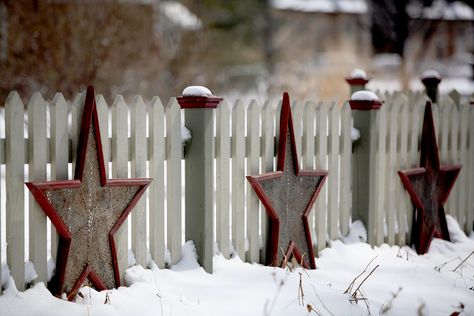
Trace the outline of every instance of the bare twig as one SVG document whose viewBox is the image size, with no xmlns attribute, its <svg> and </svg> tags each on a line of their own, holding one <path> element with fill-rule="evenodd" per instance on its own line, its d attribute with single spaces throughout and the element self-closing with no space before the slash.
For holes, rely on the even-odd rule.
<svg viewBox="0 0 474 316">
<path fill-rule="evenodd" d="M 302 284 L 302 274 L 303 273 L 299 272 L 299 278 L 298 295 L 298 301 L 301 306 L 304 306 L 304 294 Z"/>
<path fill-rule="evenodd" d="M 356 289 L 351 296 L 355 298 L 356 294 L 359 290 L 362 285 L 372 274 L 379 266 L 380 265 L 376 265 L 372 270 L 363 280 Z"/>
<path fill-rule="evenodd" d="M 385 314 L 393 307 L 393 303 L 394 301 L 398 296 L 402 289 L 400 286 L 399 289 L 394 293 L 392 293 L 392 297 L 385 303 L 382 305 L 379 314 L 381 315 Z"/>
<path fill-rule="evenodd" d="M 378 255 L 371 259 L 370 261 L 366 266 L 362 272 L 355 278 L 352 281 L 349 285 L 347 289 L 344 292 L 344 294 L 350 293 L 357 279 L 361 276 L 367 271 L 367 269 L 370 265 L 378 256 Z"/>
<path fill-rule="evenodd" d="M 456 257 L 452 259 L 438 265 L 433 268 L 440 273 L 441 269 L 449 263 L 453 261 L 458 260 L 458 259 L 461 260 L 460 256 Z"/>
<path fill-rule="evenodd" d="M 466 263 L 466 260 L 474 254 L 474 251 L 472 251 L 465 259 L 461 261 L 461 262 L 457 267 L 452 270 L 454 272 L 460 267 L 462 266 L 465 261 Z"/>
</svg>

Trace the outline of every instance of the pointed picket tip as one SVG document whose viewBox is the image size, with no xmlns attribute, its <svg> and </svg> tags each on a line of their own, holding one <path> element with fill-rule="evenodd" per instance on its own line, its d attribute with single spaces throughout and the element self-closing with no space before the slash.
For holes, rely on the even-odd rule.
<svg viewBox="0 0 474 316">
<path fill-rule="evenodd" d="M 142 97 L 140 95 L 136 95 L 133 100 L 132 104 L 132 108 L 137 108 L 144 109 L 146 107 Z"/>
<path fill-rule="evenodd" d="M 221 113 L 230 113 L 230 105 L 225 99 L 219 104 L 218 109 Z"/>
<path fill-rule="evenodd" d="M 15 90 L 9 93 L 5 103 L 5 108 L 15 107 L 16 106 L 21 105 L 21 107 L 24 107 L 23 103 L 17 91 Z"/>
<path fill-rule="evenodd" d="M 163 104 L 160 97 L 158 96 L 154 96 L 151 101 L 150 103 L 150 107 L 153 108 L 159 107 L 163 109 Z"/>
<path fill-rule="evenodd" d="M 258 110 L 260 107 L 256 100 L 254 99 L 252 99 L 249 104 L 248 109 L 249 112 L 253 112 L 258 111 Z"/>
<path fill-rule="evenodd" d="M 67 106 L 67 102 L 62 93 L 61 92 L 57 92 L 54 96 L 52 100 L 52 105 L 55 106 Z"/>
<path fill-rule="evenodd" d="M 171 109 L 175 110 L 176 109 L 181 109 L 177 100 L 176 97 L 171 97 L 168 102 L 168 103 L 166 107 L 167 109 Z"/>
<path fill-rule="evenodd" d="M 117 95 L 114 100 L 113 104 L 112 105 L 113 108 L 125 108 L 126 110 L 127 106 L 126 103 L 122 95 Z"/>
<path fill-rule="evenodd" d="M 45 102 L 43 97 L 40 92 L 35 92 L 30 99 L 29 103 L 28 104 L 28 108 L 32 107 L 36 107 L 40 106 L 45 105 Z"/>
<path fill-rule="evenodd" d="M 241 99 L 237 99 L 234 103 L 233 108 L 232 106 L 232 111 L 235 112 L 244 112 L 246 107 L 245 105 Z"/>
<path fill-rule="evenodd" d="M 73 108 L 74 107 L 81 106 L 84 104 L 86 93 L 84 92 L 80 92 L 78 93 L 77 93 L 72 103 Z"/>
<path fill-rule="evenodd" d="M 304 114 L 305 116 L 310 115 L 314 115 L 315 111 L 315 109 L 314 102 L 310 101 L 306 101 L 304 107 Z"/>
<path fill-rule="evenodd" d="M 98 107 L 103 106 L 108 107 L 107 103 L 103 95 L 101 94 L 97 94 L 95 97 L 96 106 Z"/>
</svg>

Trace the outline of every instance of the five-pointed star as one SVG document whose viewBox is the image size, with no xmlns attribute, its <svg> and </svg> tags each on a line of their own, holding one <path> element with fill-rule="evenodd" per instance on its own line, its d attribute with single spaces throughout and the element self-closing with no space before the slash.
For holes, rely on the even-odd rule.
<svg viewBox="0 0 474 316">
<path fill-rule="evenodd" d="M 302 267 L 316 269 L 315 264 L 308 218 L 312 206 L 327 176 L 327 171 L 300 170 L 295 143 L 293 123 L 288 93 L 284 93 L 280 119 L 280 130 L 277 163 L 277 171 L 254 176 L 246 176 L 265 208 L 270 219 L 269 224 L 270 233 L 268 243 L 266 260 L 269 265 L 279 265 L 283 267 L 293 254 Z"/>
<path fill-rule="evenodd" d="M 449 241 L 450 239 L 443 205 L 446 201 L 460 171 L 461 165 L 440 165 L 437 143 L 431 107 L 431 103 L 427 101 L 425 109 L 421 143 L 421 150 L 420 167 L 408 170 L 397 171 L 405 188 L 408 192 L 415 208 L 412 227 L 412 242 L 415 246 L 417 253 L 422 254 L 427 252 L 433 237 L 441 238 Z"/>
<path fill-rule="evenodd" d="M 72 300 L 87 278 L 97 290 L 102 290 L 115 287 L 120 285 L 120 279 L 114 235 L 138 201 L 151 181 L 151 179 L 114 179 L 110 180 L 106 178 L 99 126 L 93 88 L 88 86 L 82 121 L 74 180 L 39 182 L 30 182 L 26 184 L 41 207 L 54 225 L 59 235 L 59 241 L 56 268 L 56 273 L 48 286 L 54 295 L 59 295 L 63 292 L 68 293 L 68 299 Z"/>
</svg>

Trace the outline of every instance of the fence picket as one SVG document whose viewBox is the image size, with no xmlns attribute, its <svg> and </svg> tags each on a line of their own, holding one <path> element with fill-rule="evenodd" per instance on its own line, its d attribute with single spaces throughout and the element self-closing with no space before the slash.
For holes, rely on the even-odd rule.
<svg viewBox="0 0 474 316">
<path fill-rule="evenodd" d="M 216 114 L 216 199 L 216 238 L 220 251 L 225 258 L 229 258 L 231 245 L 230 234 L 230 210 L 229 206 L 230 200 L 230 179 L 229 175 L 231 151 L 230 134 L 230 127 L 229 123 L 230 119 L 230 108 L 228 103 L 224 101 L 220 104 Z"/>
<path fill-rule="evenodd" d="M 340 112 L 339 107 L 334 101 L 329 110 L 329 155 L 328 160 L 329 164 L 327 170 L 331 170 L 328 174 L 328 234 L 331 240 L 337 239 L 340 235 L 338 227 L 339 214 L 338 195 L 340 174 L 339 173 L 339 155 L 340 147 L 339 124 Z"/>
<path fill-rule="evenodd" d="M 466 188 L 468 187 L 467 176 L 466 170 L 468 165 L 467 144 L 468 130 L 468 119 L 469 117 L 468 106 L 462 104 L 460 107 L 459 119 L 460 123 L 459 133 L 460 131 L 459 138 L 460 140 L 459 145 L 459 149 L 458 153 L 460 158 L 459 162 L 462 166 L 458 181 L 458 213 L 457 217 L 460 227 L 465 227 L 466 225 L 467 215 L 468 211 L 467 206 L 468 194 L 467 193 Z"/>
<path fill-rule="evenodd" d="M 112 105 L 112 178 L 124 178 L 128 177 L 128 159 L 129 155 L 128 140 L 128 109 L 122 96 L 118 95 L 115 99 Z M 126 221 L 119 229 L 116 233 L 115 238 L 117 245 L 117 257 L 119 269 L 120 271 L 124 271 L 128 266 L 128 218 Z M 122 276 L 122 283 L 123 281 L 123 274 Z"/>
<path fill-rule="evenodd" d="M 341 233 L 344 237 L 349 233 L 350 217 L 351 211 L 350 207 L 351 201 L 351 156 L 352 152 L 351 129 L 352 124 L 351 121 L 351 109 L 349 103 L 345 102 L 341 111 L 341 138 L 340 161 L 340 215 L 339 222 Z"/>
<path fill-rule="evenodd" d="M 28 107 L 28 152 L 29 162 L 28 181 L 46 181 L 47 148 L 46 119 L 46 104 L 40 93 L 36 92 L 31 98 Z M 38 276 L 35 282 L 47 282 L 47 225 L 46 216 L 42 209 L 30 193 L 29 202 L 29 220 L 30 224 L 29 241 L 29 260 L 33 262 Z"/>
<path fill-rule="evenodd" d="M 109 123 L 109 108 L 107 104 L 103 95 L 99 94 L 100 95 L 96 95 L 96 105 L 98 114 L 100 130 L 102 147 L 103 154 L 106 174 L 108 176 L 110 175 L 109 170 L 110 155 L 109 142 L 109 133 L 108 135 L 109 127 L 108 129 Z"/>
<path fill-rule="evenodd" d="M 304 107 L 304 103 L 300 101 L 296 100 L 292 102 L 291 107 L 293 122 L 294 129 L 295 143 L 298 156 L 297 159 L 299 159 L 299 163 L 301 166 L 302 160 L 302 119 Z"/>
<path fill-rule="evenodd" d="M 16 282 L 16 287 L 21 291 L 25 289 L 25 260 L 24 256 L 25 252 L 25 238 L 24 223 L 25 219 L 24 204 L 24 168 L 25 158 L 24 135 L 24 106 L 17 92 L 13 91 L 8 95 L 5 106 L 5 143 L 6 147 L 5 156 L 6 166 L 7 164 L 5 181 L 6 187 L 6 241 L 8 245 L 7 250 L 7 263 L 10 268 L 11 275 Z"/>
<path fill-rule="evenodd" d="M 385 177 L 385 172 L 374 172 L 375 180 L 372 188 L 370 188 L 371 192 L 375 192 L 374 197 L 375 199 L 372 203 L 373 207 L 369 211 L 369 228 L 371 231 L 375 231 L 375 237 L 374 244 L 379 245 L 383 243 L 384 239 L 384 212 L 385 208 L 384 205 Z M 374 136 L 370 138 L 377 142 L 377 146 L 371 146 L 375 152 L 370 154 L 371 157 L 376 157 L 376 166 L 373 170 L 386 170 L 386 146 L 387 124 L 387 106 L 383 106 L 375 113 L 371 113 L 371 115 L 378 115 L 377 124 L 370 129 Z M 374 219 L 370 222 L 370 218 Z"/>
<path fill-rule="evenodd" d="M 458 139 L 460 123 L 458 108 L 450 98 L 450 113 L 448 151 L 449 152 L 448 161 L 449 164 L 459 164 L 460 162 L 459 158 Z M 459 220 L 460 211 L 458 201 L 460 179 L 458 178 L 453 187 L 447 202 L 451 214 Z M 462 228 L 463 223 L 459 222 L 459 223 Z"/>
<path fill-rule="evenodd" d="M 244 192 L 245 180 L 245 125 L 245 108 L 243 103 L 239 100 L 234 105 L 232 111 L 232 238 L 235 251 L 238 256 L 243 260 L 245 259 L 245 217 L 243 202 L 245 198 Z"/>
<path fill-rule="evenodd" d="M 50 109 L 50 120 L 51 124 L 50 128 L 51 146 L 51 180 L 68 180 L 68 163 L 69 159 L 68 142 L 68 112 L 69 114 L 68 104 L 61 93 L 57 93 L 54 97 Z M 58 243 L 58 236 L 55 227 L 51 224 L 51 256 L 54 260 L 56 259 Z"/>
<path fill-rule="evenodd" d="M 272 100 L 267 100 L 262 109 L 262 120 L 261 162 L 261 172 L 265 173 L 274 171 L 275 141 L 274 143 L 275 120 L 275 109 Z M 261 206 L 260 209 L 260 225 L 262 245 L 261 256 L 261 262 L 265 262 L 266 258 L 266 248 L 268 228 L 268 220 L 265 208 Z"/>
<path fill-rule="evenodd" d="M 246 175 L 259 175 L 260 140 L 260 111 L 261 107 L 257 104 L 255 100 L 252 100 L 247 110 L 247 168 Z M 252 262 L 259 262 L 260 255 L 259 234 L 259 199 L 248 181 L 246 185 L 247 195 L 247 236 L 249 244 L 249 250 L 247 254 L 247 261 Z"/>
<path fill-rule="evenodd" d="M 314 104 L 310 102 L 306 102 L 304 109 L 304 113 L 303 128 L 304 129 L 303 136 L 302 144 L 303 168 L 309 170 L 313 170 L 315 163 L 314 158 L 315 160 L 315 113 Z M 311 236 L 316 236 L 315 233 L 314 221 L 315 219 L 315 206 L 313 205 L 311 212 L 308 219 Z"/>
<path fill-rule="evenodd" d="M 72 162 L 72 177 L 75 171 L 76 157 L 76 152 L 78 147 L 79 137 L 81 127 L 81 123 L 84 105 L 85 99 L 85 93 L 83 92 L 77 94 L 73 101 L 71 105 L 71 128 L 70 132 L 71 136 L 72 150 L 71 156 Z"/>
<path fill-rule="evenodd" d="M 137 96 L 134 100 L 131 109 L 131 173 L 132 177 L 141 178 L 146 178 L 147 145 L 146 132 L 146 107 L 141 97 Z M 147 251 L 146 242 L 147 238 L 146 211 L 146 199 L 140 199 L 131 214 L 132 228 L 132 248 L 134 252 L 137 264 L 147 267 Z"/>
<path fill-rule="evenodd" d="M 316 142 L 316 170 L 327 170 L 327 135 L 328 121 L 327 123 L 328 115 L 328 105 L 320 102 L 316 109 L 316 129 L 317 133 Z M 317 254 L 326 247 L 327 221 L 327 206 L 326 199 L 328 188 L 327 183 L 322 186 L 322 188 L 316 200 L 316 215 L 315 219 L 316 225 L 316 233 L 317 241 L 316 254 Z"/>
<path fill-rule="evenodd" d="M 149 125 L 149 177 L 153 179 L 148 190 L 149 196 L 149 225 L 148 225 L 150 240 L 150 251 L 152 258 L 159 268 L 165 268 L 165 206 L 164 202 L 165 198 L 164 185 L 164 163 L 166 155 L 164 133 L 164 124 L 165 114 L 163 105 L 159 97 L 154 97 L 148 109 Z"/>
<path fill-rule="evenodd" d="M 469 107 L 469 122 L 471 122 L 468 127 L 469 131 L 468 142 L 468 161 L 465 173 L 469 177 L 468 181 L 468 185 L 465 192 L 474 192 L 474 124 L 471 123 L 474 122 L 474 105 L 471 104 Z M 468 198 L 466 218 L 466 223 L 464 228 L 466 233 L 467 233 L 473 230 L 474 212 L 474 194 L 467 194 Z"/>
<path fill-rule="evenodd" d="M 385 189 L 386 205 L 387 240 L 389 245 L 394 245 L 395 241 L 396 223 L 395 200 L 395 182 L 397 174 L 396 173 L 396 160 L 397 142 L 398 128 L 399 100 L 394 100 L 388 114 L 390 118 L 387 123 L 389 124 L 388 130 L 387 149 L 388 160 L 387 164 L 388 168 L 387 169 L 389 173 L 386 177 L 386 185 Z"/>
<path fill-rule="evenodd" d="M 171 264 L 176 264 L 181 258 L 182 215 L 181 184 L 181 159 L 182 155 L 181 132 L 181 111 L 176 99 L 172 97 L 166 109 L 167 155 L 167 246 L 171 254 Z"/>
<path fill-rule="evenodd" d="M 406 245 L 406 235 L 407 231 L 406 224 L 407 209 L 410 208 L 410 201 L 409 196 L 397 175 L 394 175 L 396 194 L 398 232 L 396 238 L 396 243 L 401 246 Z M 408 113 L 408 100 L 404 98 L 404 102 L 401 106 L 400 111 L 399 128 L 398 157 L 396 166 L 397 170 L 404 170 L 409 168 L 408 161 Z"/>
</svg>

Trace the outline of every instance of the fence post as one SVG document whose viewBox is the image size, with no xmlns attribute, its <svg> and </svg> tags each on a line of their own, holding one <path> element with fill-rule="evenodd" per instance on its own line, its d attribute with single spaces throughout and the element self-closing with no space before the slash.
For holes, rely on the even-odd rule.
<svg viewBox="0 0 474 316">
<path fill-rule="evenodd" d="M 375 175 L 376 151 L 376 144 L 377 110 L 380 109 L 382 103 L 378 99 L 375 94 L 369 91 L 360 91 L 353 94 L 349 102 L 352 112 L 354 128 L 358 129 L 360 133 L 360 138 L 353 144 L 352 161 L 352 220 L 362 220 L 367 227 L 369 243 L 373 243 L 375 230 L 373 221 L 370 217 L 371 211 L 373 213 L 374 203 L 369 202 L 375 198 L 371 189 L 374 187 Z"/>
<path fill-rule="evenodd" d="M 438 86 L 441 81 L 441 79 L 440 75 L 437 71 L 433 70 L 427 70 L 422 74 L 421 79 L 422 82 L 425 87 L 426 95 L 430 98 L 433 103 L 437 103 L 438 91 Z"/>
<path fill-rule="evenodd" d="M 209 273 L 213 273 L 213 249 L 214 245 L 213 230 L 214 226 L 213 205 L 213 189 L 214 172 L 213 168 L 214 150 L 214 110 L 223 98 L 214 97 L 210 91 L 203 87 L 188 87 L 183 92 L 183 96 L 177 98 L 180 107 L 185 110 L 185 124 L 191 133 L 192 138 L 186 150 L 185 163 L 185 181 L 186 185 L 185 196 L 185 239 L 194 241 L 200 265 Z"/>
<path fill-rule="evenodd" d="M 350 87 L 350 93 L 351 95 L 356 92 L 358 91 L 365 90 L 366 85 L 369 81 L 366 74 L 364 70 L 360 69 L 354 69 L 346 80 Z"/>
</svg>

